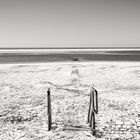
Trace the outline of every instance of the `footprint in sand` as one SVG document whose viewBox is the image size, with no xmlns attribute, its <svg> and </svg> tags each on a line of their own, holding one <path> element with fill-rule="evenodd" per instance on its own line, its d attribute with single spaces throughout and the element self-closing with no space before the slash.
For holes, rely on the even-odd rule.
<svg viewBox="0 0 140 140">
<path fill-rule="evenodd" d="M 76 87 L 78 86 L 80 80 L 80 76 L 78 68 L 76 66 L 72 66 L 71 77 L 71 81 L 73 86 Z"/>
</svg>

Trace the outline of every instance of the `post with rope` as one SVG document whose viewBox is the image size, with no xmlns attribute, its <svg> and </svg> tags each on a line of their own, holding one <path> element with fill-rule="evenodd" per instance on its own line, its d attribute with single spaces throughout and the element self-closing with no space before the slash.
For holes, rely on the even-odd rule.
<svg viewBox="0 0 140 140">
<path fill-rule="evenodd" d="M 95 125 L 96 127 L 95 123 L 96 125 L 95 118 L 95 114 L 99 113 L 98 112 L 98 93 L 96 89 L 92 87 L 90 93 L 90 99 L 89 104 L 88 117 L 87 122 L 89 123 L 89 127 L 91 127 L 92 133 L 94 136 L 96 134 Z"/>
<path fill-rule="evenodd" d="M 47 92 L 47 108 L 48 122 L 48 131 L 52 130 L 51 129 L 52 122 L 51 109 L 51 96 L 50 87 Z"/>
</svg>

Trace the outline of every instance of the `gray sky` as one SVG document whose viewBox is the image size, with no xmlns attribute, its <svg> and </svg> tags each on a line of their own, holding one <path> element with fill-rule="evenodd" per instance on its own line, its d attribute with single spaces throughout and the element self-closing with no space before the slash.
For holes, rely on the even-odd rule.
<svg viewBox="0 0 140 140">
<path fill-rule="evenodd" d="M 98 47 L 102 46 L 117 47 L 126 47 L 130 46 L 135 47 L 140 47 L 140 0 L 0 0 L 0 47 L 68 47 L 84 47 L 89 46 Z"/>
</svg>

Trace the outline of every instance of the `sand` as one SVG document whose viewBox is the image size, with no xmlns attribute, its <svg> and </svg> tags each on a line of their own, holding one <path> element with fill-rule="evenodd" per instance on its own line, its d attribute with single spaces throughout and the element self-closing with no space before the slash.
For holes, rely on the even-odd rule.
<svg viewBox="0 0 140 140">
<path fill-rule="evenodd" d="M 1 125 L 0 134 L 0 140 L 48 140 L 67 139 L 78 140 L 109 139 L 109 138 L 116 139 L 139 139 L 140 133 L 140 84 L 140 62 L 66 62 L 64 63 L 52 63 L 8 64 L 1 64 L 0 67 L 0 127 Z M 99 102 L 99 112 L 96 117 L 97 132 L 96 137 L 92 136 L 91 132 L 87 123 L 87 117 L 89 102 L 89 92 L 92 85 L 98 90 Z M 51 88 L 52 108 L 52 115 L 53 127 L 51 131 L 47 131 L 47 89 Z M 75 80 L 71 74 L 74 66 L 78 71 L 79 74 Z"/>
</svg>

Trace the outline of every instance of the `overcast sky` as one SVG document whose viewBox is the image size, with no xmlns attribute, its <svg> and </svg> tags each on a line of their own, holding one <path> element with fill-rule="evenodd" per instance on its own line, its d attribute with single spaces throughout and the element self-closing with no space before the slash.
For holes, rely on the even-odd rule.
<svg viewBox="0 0 140 140">
<path fill-rule="evenodd" d="M 68 47 L 81 47 L 91 46 L 95 47 L 99 46 L 114 47 L 126 47 L 130 46 L 135 47 L 140 47 L 140 0 L 0 0 L 0 47 Z"/>
</svg>

